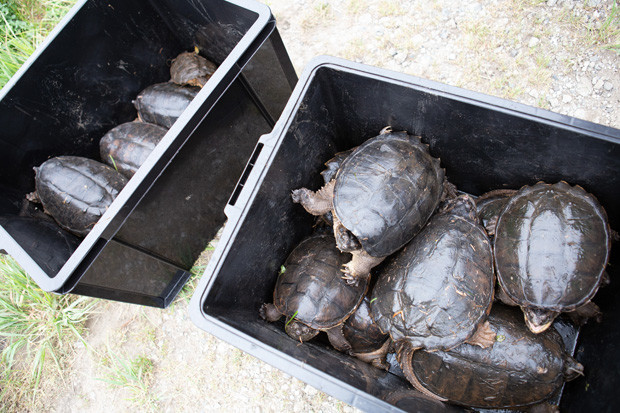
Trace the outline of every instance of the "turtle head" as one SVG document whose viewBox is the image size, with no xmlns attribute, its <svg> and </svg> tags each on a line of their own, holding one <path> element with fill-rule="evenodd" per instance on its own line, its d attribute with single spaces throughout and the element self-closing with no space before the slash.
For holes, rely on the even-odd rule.
<svg viewBox="0 0 620 413">
<path fill-rule="evenodd" d="M 526 324 L 532 333 L 538 334 L 548 329 L 551 325 L 559 313 L 557 312 L 542 309 L 528 308 L 522 308 Z"/>
<path fill-rule="evenodd" d="M 470 196 L 463 194 L 453 198 L 449 199 L 443 202 L 440 208 L 439 213 L 444 213 L 459 216 L 473 222 L 477 222 L 478 221 L 476 205 L 474 200 Z"/>
<path fill-rule="evenodd" d="M 299 322 L 294 319 L 286 324 L 285 329 L 286 333 L 292 338 L 297 341 L 305 342 L 311 339 L 317 335 L 319 331 Z"/>
<path fill-rule="evenodd" d="M 359 241 L 356 236 L 339 222 L 334 223 L 334 236 L 336 241 L 336 245 L 338 249 L 342 252 L 352 252 L 357 251 L 362 249 L 361 243 Z"/>
</svg>

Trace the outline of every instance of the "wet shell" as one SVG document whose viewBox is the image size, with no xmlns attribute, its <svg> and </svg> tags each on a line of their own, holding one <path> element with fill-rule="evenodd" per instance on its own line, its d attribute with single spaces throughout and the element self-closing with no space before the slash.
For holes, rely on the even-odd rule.
<svg viewBox="0 0 620 413">
<path fill-rule="evenodd" d="M 610 243 L 610 232 L 606 214 L 596 199 L 579 186 L 571 186 L 563 181 L 554 185 L 542 183 L 521 188 L 510 200 L 498 220 L 494 243 L 495 261 L 499 284 L 510 299 L 520 306 L 560 312 L 573 310 L 588 302 L 598 290 L 609 257 Z"/>
<path fill-rule="evenodd" d="M 365 353 L 375 351 L 382 347 L 390 335 L 382 333 L 379 327 L 374 321 L 371 316 L 370 304 L 369 300 L 366 296 L 357 309 L 346 321 L 343 328 L 343 333 L 346 339 L 350 344 L 352 353 Z"/>
<path fill-rule="evenodd" d="M 566 352 L 560 334 L 553 328 L 539 334 L 532 333 L 526 328 L 518 311 L 496 304 L 488 318 L 491 328 L 497 332 L 496 343 L 491 347 L 485 349 L 468 344 L 463 344 L 449 351 L 437 351 L 429 352 L 420 350 L 413 353 L 413 370 L 419 382 L 432 393 L 461 405 L 484 408 L 507 408 L 525 406 L 544 401 L 560 389 L 564 382 L 578 376 L 584 369 Z"/>
<path fill-rule="evenodd" d="M 317 235 L 309 238 L 301 242 L 288 257 L 284 265 L 286 270 L 278 278 L 274 292 L 274 304 L 278 310 L 287 317 L 293 317 L 298 321 L 310 327 L 318 330 L 331 328 L 344 322 L 353 312 L 362 300 L 367 288 L 367 283 L 361 281 L 359 286 L 353 286 L 348 284 L 342 279 L 341 266 L 350 259 L 350 255 L 341 253 L 336 247 L 332 236 L 324 235 Z"/>
<path fill-rule="evenodd" d="M 407 342 L 412 348 L 449 349 L 463 342 L 472 336 L 480 324 L 485 321 L 493 299 L 494 280 L 491 244 L 483 228 L 474 220 L 449 213 L 436 214 L 424 229 L 398 253 L 393 255 L 379 276 L 373 291 L 371 305 L 373 317 L 383 332 L 388 332 L 395 342 Z M 470 199 L 472 211 L 476 207 Z"/>
<path fill-rule="evenodd" d="M 107 132 L 100 141 L 100 155 L 102 160 L 109 165 L 116 168 L 120 172 L 127 177 L 131 178 L 167 132 L 167 129 L 157 125 L 144 122 L 130 122 L 119 125 Z"/>
<path fill-rule="evenodd" d="M 197 87 L 184 87 L 171 82 L 165 82 L 152 85 L 144 89 L 137 97 L 134 104 L 138 112 L 139 119 L 145 122 L 157 124 L 165 128 L 170 128 L 191 102 L 201 89 Z"/>
<path fill-rule="evenodd" d="M 181 85 L 188 85 L 201 87 L 205 85 L 208 80 L 216 70 L 217 66 L 213 63 L 199 55 L 192 52 L 183 52 L 173 60 L 170 68 L 171 80 L 175 83 Z"/>
<path fill-rule="evenodd" d="M 72 156 L 63 156 L 50 159 L 37 168 L 35 181 L 37 194 L 44 208 L 45 212 L 51 215 L 61 227 L 79 236 L 87 235 L 127 182 L 127 178 L 112 168 L 102 163 L 87 158 Z"/>
<path fill-rule="evenodd" d="M 387 132 L 370 139 L 358 147 L 343 163 L 337 174 L 333 200 L 334 212 L 345 228 L 355 235 L 361 244 L 363 250 L 373 257 L 384 257 L 398 250 L 420 231 L 439 203 L 443 190 L 444 172 L 439 164 L 439 160 L 430 155 L 427 147 L 420 141 L 420 137 L 410 135 L 405 132 Z"/>
</svg>

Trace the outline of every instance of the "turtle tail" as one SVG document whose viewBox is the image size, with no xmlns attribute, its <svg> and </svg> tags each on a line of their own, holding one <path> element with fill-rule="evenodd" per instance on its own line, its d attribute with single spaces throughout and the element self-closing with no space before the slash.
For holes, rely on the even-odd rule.
<svg viewBox="0 0 620 413">
<path fill-rule="evenodd" d="M 412 359 L 413 353 L 418 349 L 414 349 L 409 343 L 403 342 L 397 344 L 397 350 L 396 357 L 406 378 L 413 386 L 416 389 L 425 395 L 439 401 L 446 402 L 449 400 L 439 396 L 426 389 L 418 380 L 413 370 Z"/>
</svg>

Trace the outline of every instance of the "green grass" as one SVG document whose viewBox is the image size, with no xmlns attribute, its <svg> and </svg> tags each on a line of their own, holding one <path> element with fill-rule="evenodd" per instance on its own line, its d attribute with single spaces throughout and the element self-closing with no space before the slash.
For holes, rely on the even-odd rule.
<svg viewBox="0 0 620 413">
<path fill-rule="evenodd" d="M 0 87 L 3 87 L 19 68 L 35 50 L 37 45 L 41 43 L 53 28 L 75 3 L 76 0 L 3 0 L 0 6 Z"/>
<path fill-rule="evenodd" d="M 126 389 L 129 394 L 128 400 L 137 405 L 142 407 L 146 407 L 150 410 L 154 410 L 157 404 L 158 398 L 152 394 L 149 387 L 152 379 L 154 366 L 152 361 L 145 356 L 141 355 L 132 358 L 128 358 L 120 355 L 108 347 L 107 354 L 102 361 L 102 369 L 104 373 L 104 377 L 98 379 L 113 387 Z"/>
<path fill-rule="evenodd" d="M 47 366 L 55 366 L 60 375 L 63 367 L 62 358 L 72 343 L 79 340 L 83 342 L 84 323 L 93 312 L 96 301 L 91 298 L 52 294 L 42 291 L 13 259 L 5 255 L 0 254 L 0 335 L 0 357 L 2 374 L 0 378 L 0 400 L 16 403 L 29 391 L 34 398 L 42 376 Z"/>
</svg>

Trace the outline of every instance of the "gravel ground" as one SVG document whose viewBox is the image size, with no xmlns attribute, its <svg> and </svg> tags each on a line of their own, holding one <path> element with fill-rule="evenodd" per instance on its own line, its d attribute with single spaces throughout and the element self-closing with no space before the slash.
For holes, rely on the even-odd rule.
<svg viewBox="0 0 620 413">
<path fill-rule="evenodd" d="M 505 98 L 618 128 L 620 124 L 620 96 L 619 55 L 605 46 L 620 39 L 607 38 L 606 22 L 611 11 L 612 1 L 534 0 L 495 0 L 466 2 L 454 0 L 406 1 L 354 0 L 311 1 L 307 0 L 274 0 L 268 2 L 298 74 L 312 57 L 323 54 L 337 56 Z M 166 411 L 295 411 L 350 412 L 354 409 L 211 336 L 195 327 L 188 318 L 186 301 L 181 301 L 166 311 L 115 303 L 102 303 L 100 312 L 89 325 L 88 348 L 76 342 L 73 364 L 59 385 L 56 381 L 46 385 L 37 405 L 53 411 L 123 411 L 132 409 Z M 100 380 L 110 363 L 109 350 L 128 358 L 146 355 L 154 365 L 145 391 L 132 391 L 130 386 L 112 386 Z"/>
</svg>

